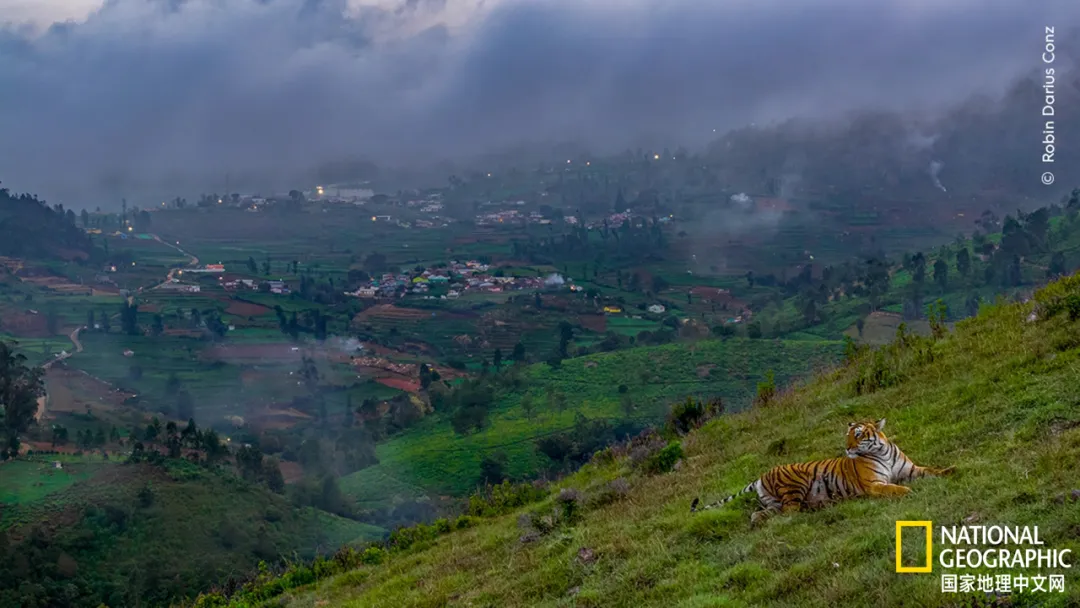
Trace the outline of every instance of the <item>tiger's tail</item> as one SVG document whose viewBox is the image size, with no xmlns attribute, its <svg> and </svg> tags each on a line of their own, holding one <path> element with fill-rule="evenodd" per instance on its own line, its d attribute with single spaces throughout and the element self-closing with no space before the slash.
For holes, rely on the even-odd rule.
<svg viewBox="0 0 1080 608">
<path fill-rule="evenodd" d="M 755 480 L 737 493 L 720 500 L 713 503 L 698 507 L 700 501 L 699 497 L 694 499 L 691 506 L 691 513 L 717 508 L 749 492 L 755 491 L 759 480 Z"/>
</svg>

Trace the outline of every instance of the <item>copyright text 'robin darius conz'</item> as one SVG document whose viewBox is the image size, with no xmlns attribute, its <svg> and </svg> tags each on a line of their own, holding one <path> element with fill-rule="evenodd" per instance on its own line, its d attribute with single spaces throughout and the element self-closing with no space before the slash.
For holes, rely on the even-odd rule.
<svg viewBox="0 0 1080 608">
<path fill-rule="evenodd" d="M 1043 99 L 1044 103 L 1041 110 L 1041 114 L 1043 118 L 1042 143 L 1043 148 L 1041 159 L 1044 164 L 1053 164 L 1056 148 L 1055 103 L 1055 85 L 1057 76 L 1053 65 L 1056 57 L 1055 32 L 1055 26 L 1045 26 L 1044 31 L 1044 45 L 1041 57 L 1044 65 Z M 1055 177 L 1052 171 L 1046 170 L 1041 177 L 1042 184 L 1049 185 L 1054 183 Z"/>
</svg>

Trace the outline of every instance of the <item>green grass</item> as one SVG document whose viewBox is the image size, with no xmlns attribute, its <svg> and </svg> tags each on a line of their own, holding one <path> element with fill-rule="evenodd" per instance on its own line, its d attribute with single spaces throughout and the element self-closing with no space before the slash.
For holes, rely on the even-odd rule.
<svg viewBox="0 0 1080 608">
<path fill-rule="evenodd" d="M 286 595 L 274 606 L 432 606 L 436 605 L 515 606 L 766 606 L 971 605 L 976 595 L 942 595 L 938 566 L 933 574 L 901 575 L 894 572 L 894 525 L 897 520 L 933 520 L 936 525 L 1036 525 L 1049 548 L 1080 550 L 1080 513 L 1073 502 L 1054 499 L 1075 489 L 1080 468 L 1080 344 L 1078 323 L 1062 316 L 1034 323 L 1025 322 L 1032 304 L 988 306 L 979 317 L 959 323 L 955 332 L 940 340 L 918 339 L 915 346 L 897 349 L 891 367 L 899 376 L 898 383 L 867 395 L 855 396 L 852 381 L 873 364 L 874 354 L 821 376 L 766 406 L 715 420 L 682 441 L 687 456 L 677 472 L 649 477 L 631 470 L 625 461 L 590 465 L 561 484 L 589 493 L 598 484 L 620 476 L 630 479 L 629 496 L 611 505 L 588 509 L 580 521 L 527 544 L 520 543 L 516 512 L 406 551 L 381 565 L 363 567 Z M 709 500 L 732 493 L 774 465 L 841 455 L 849 420 L 888 418 L 886 433 L 918 464 L 957 467 L 954 477 L 913 481 L 911 495 L 897 499 L 854 499 L 813 511 L 776 516 L 759 528 L 749 526 L 750 501 L 738 501 L 716 511 L 691 515 L 687 508 L 695 495 Z M 1080 590 L 1067 575 L 1066 593 L 1016 598 L 1011 605 L 1067 606 L 1080 604 Z M 576 558 L 585 547 L 599 559 L 590 566 Z"/>
<path fill-rule="evenodd" d="M 535 419 L 528 419 L 520 405 L 523 392 L 504 394 L 491 412 L 489 428 L 463 437 L 455 433 L 446 419 L 436 416 L 376 447 L 380 465 L 345 477 L 342 481 L 342 489 L 359 501 L 377 490 L 366 490 L 364 481 L 371 476 L 391 478 L 441 494 L 464 495 L 471 491 L 478 481 L 480 462 L 484 456 L 500 450 L 508 456 L 507 471 L 511 476 L 530 476 L 549 464 L 546 457 L 535 452 L 534 441 L 539 436 L 574 428 L 576 414 L 619 422 L 624 416 L 620 406 L 619 386 L 624 384 L 636 407 L 631 417 L 638 426 L 662 422 L 669 404 L 690 394 L 721 396 L 730 410 L 746 406 L 766 372 L 772 369 L 780 381 L 807 374 L 815 368 L 836 361 L 843 349 L 840 342 L 786 341 L 733 339 L 637 348 L 565 360 L 558 371 L 543 363 L 528 367 L 523 374 L 527 389 L 536 406 Z M 548 391 L 565 394 L 567 407 L 561 412 L 548 405 Z"/>
<path fill-rule="evenodd" d="M 17 460 L 0 465 L 0 474 L 5 482 L 0 487 L 0 504 L 12 505 L 35 502 L 49 495 L 64 489 L 79 481 L 89 479 L 101 463 L 73 463 L 68 459 L 58 457 L 54 460 L 67 460 L 59 470 L 53 466 L 53 459 Z"/>
</svg>

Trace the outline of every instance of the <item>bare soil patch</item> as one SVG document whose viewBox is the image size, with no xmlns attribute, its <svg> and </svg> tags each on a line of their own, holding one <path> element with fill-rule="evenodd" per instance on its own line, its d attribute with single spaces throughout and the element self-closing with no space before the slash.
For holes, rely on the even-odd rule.
<svg viewBox="0 0 1080 608">
<path fill-rule="evenodd" d="M 93 410 L 113 410 L 124 407 L 124 400 L 133 395 L 119 391 L 109 384 L 82 372 L 59 365 L 54 365 L 47 370 L 45 379 L 48 395 L 46 415 L 50 412 L 84 413 L 88 406 Z"/>
<path fill-rule="evenodd" d="M 245 317 L 254 316 L 259 316 L 267 314 L 271 312 L 270 308 L 257 304 L 233 300 L 229 304 L 225 311 L 228 314 Z"/>
<path fill-rule="evenodd" d="M 583 328 L 598 333 L 605 333 L 607 329 L 606 316 L 602 315 L 579 315 L 578 322 Z"/>
<path fill-rule="evenodd" d="M 279 463 L 279 468 L 286 484 L 291 484 L 300 481 L 303 477 L 304 472 L 302 467 L 298 462 L 283 461 Z"/>
<path fill-rule="evenodd" d="M 381 377 L 376 379 L 376 382 L 384 385 L 393 388 L 412 393 L 420 392 L 421 386 L 418 381 L 395 377 Z"/>
<path fill-rule="evenodd" d="M 47 318 L 43 313 L 35 314 L 25 311 L 14 309 L 5 309 L 0 312 L 0 319 L 2 319 L 2 326 L 5 331 L 17 337 L 34 338 L 49 337 Z"/>
</svg>

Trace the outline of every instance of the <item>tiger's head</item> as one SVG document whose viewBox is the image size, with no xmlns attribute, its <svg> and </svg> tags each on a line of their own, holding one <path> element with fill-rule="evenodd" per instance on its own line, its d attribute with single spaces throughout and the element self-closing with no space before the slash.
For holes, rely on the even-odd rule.
<svg viewBox="0 0 1080 608">
<path fill-rule="evenodd" d="M 849 423 L 846 442 L 846 455 L 850 458 L 855 458 L 861 455 L 875 453 L 888 444 L 888 439 L 882 431 L 885 425 L 886 419 L 882 418 L 876 422 L 866 421 L 858 423 L 854 422 Z"/>
</svg>

